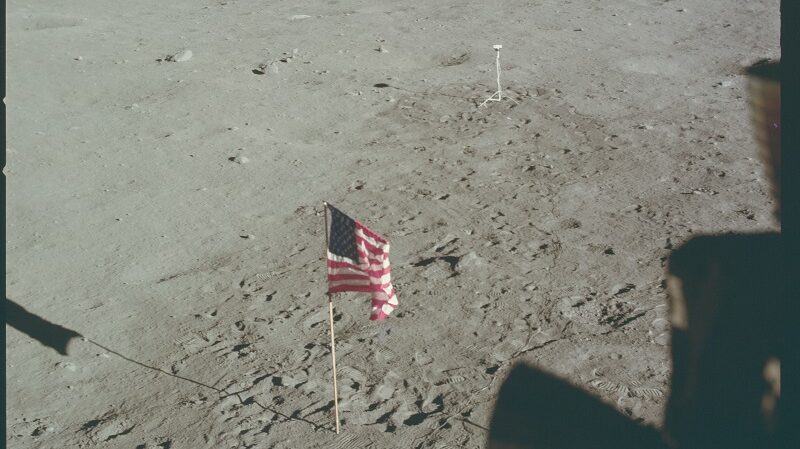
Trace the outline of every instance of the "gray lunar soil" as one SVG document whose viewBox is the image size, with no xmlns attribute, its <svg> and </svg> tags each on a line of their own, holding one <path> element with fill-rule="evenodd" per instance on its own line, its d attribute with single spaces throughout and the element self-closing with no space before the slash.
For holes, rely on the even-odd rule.
<svg viewBox="0 0 800 449">
<path fill-rule="evenodd" d="M 6 288 L 8 298 L 49 321 L 81 333 L 64 357 L 14 329 L 6 327 L 7 448 L 482 448 L 494 399 L 505 375 L 515 363 L 526 362 L 562 377 L 642 423 L 660 426 L 669 389 L 669 326 L 666 315 L 665 264 L 671 249 L 697 234 L 777 230 L 769 190 L 754 142 L 743 68 L 763 58 L 779 58 L 779 1 L 672 0 L 395 2 L 386 0 L 120 2 L 12 0 L 7 4 Z M 369 322 L 369 295 L 348 293 L 335 297 L 336 343 L 342 434 L 334 434 L 322 202 L 328 201 L 392 241 L 391 261 L 400 307 L 386 322 Z M 509 99 L 478 106 L 496 90 L 494 44 L 501 44 L 501 83 Z"/>
</svg>

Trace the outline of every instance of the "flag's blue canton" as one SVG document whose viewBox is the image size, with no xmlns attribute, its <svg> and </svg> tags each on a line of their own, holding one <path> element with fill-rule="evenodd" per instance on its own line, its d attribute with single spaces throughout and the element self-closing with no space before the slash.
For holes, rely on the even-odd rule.
<svg viewBox="0 0 800 449">
<path fill-rule="evenodd" d="M 358 261 L 358 254 L 356 249 L 355 228 L 355 221 L 334 207 L 329 205 L 332 219 L 329 243 L 329 251 L 334 254 L 349 258 L 354 261 Z"/>
</svg>

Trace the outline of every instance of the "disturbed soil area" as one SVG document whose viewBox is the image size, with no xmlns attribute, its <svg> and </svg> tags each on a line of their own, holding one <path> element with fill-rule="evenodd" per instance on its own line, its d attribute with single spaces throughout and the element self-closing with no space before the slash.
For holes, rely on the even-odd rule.
<svg viewBox="0 0 800 449">
<path fill-rule="evenodd" d="M 639 421 L 659 426 L 669 388 L 669 327 L 666 314 L 665 265 L 670 250 L 696 234 L 775 230 L 770 197 L 755 147 L 742 68 L 761 59 L 779 57 L 779 1 L 619 0 L 605 2 L 515 1 L 507 2 L 443 1 L 417 6 L 358 0 L 254 2 L 241 1 L 43 2 L 10 1 L 7 10 L 7 296 L 37 315 L 83 334 L 64 356 L 7 327 L 7 447 L 286 448 L 483 447 L 494 396 L 510 366 L 523 361 L 559 375 Z M 369 322 L 369 297 L 349 293 L 335 297 L 338 377 L 343 434 L 334 434 L 325 273 L 322 201 L 328 201 L 388 237 L 392 244 L 391 263 L 401 308 L 385 322 Z M 479 105 L 496 90 L 494 44 L 500 44 L 504 100 Z"/>
</svg>

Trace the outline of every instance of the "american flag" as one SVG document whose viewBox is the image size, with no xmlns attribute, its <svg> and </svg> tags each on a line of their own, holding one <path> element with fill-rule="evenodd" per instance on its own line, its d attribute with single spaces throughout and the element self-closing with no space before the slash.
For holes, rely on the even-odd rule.
<svg viewBox="0 0 800 449">
<path fill-rule="evenodd" d="M 383 320 L 399 305 L 391 280 L 391 270 L 389 260 L 389 243 L 386 239 L 328 204 L 331 215 L 331 223 L 327 254 L 327 265 L 329 289 L 330 294 L 342 292 L 367 292 L 372 294 L 372 303 L 371 320 Z"/>
</svg>

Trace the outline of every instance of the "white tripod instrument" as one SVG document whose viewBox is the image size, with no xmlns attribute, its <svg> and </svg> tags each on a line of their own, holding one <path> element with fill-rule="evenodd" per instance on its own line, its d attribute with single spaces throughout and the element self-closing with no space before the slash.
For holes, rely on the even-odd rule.
<svg viewBox="0 0 800 449">
<path fill-rule="evenodd" d="M 492 101 L 500 101 L 503 99 L 502 90 L 500 82 L 500 50 L 502 47 L 502 45 L 498 44 L 497 45 L 493 45 L 496 55 L 497 91 L 488 98 L 482 103 L 478 106 L 484 106 L 487 102 Z M 506 96 L 506 98 L 510 99 L 516 103 L 519 104 L 518 102 L 509 96 Z"/>
</svg>

